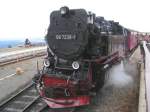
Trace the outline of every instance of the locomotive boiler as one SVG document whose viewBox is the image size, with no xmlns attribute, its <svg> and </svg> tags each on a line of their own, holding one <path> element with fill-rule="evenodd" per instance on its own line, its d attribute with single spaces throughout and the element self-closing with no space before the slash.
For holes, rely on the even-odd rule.
<svg viewBox="0 0 150 112">
<path fill-rule="evenodd" d="M 127 30 L 116 22 L 112 21 L 108 21 L 101 17 L 96 17 L 92 12 L 87 12 L 83 9 L 70 9 L 67 7 L 63 7 L 59 9 L 61 10 L 53 11 L 50 16 L 50 23 L 47 34 L 45 37 L 47 44 L 47 57 L 45 58 L 43 70 L 39 72 L 35 76 L 34 80 L 36 84 L 36 87 L 40 95 L 51 108 L 56 108 L 73 107 L 85 105 L 89 104 L 91 99 L 91 95 L 93 95 L 103 86 L 105 78 L 105 72 L 113 63 L 117 62 L 120 58 L 124 56 L 127 49 L 127 44 L 125 44 L 127 41 Z"/>
</svg>

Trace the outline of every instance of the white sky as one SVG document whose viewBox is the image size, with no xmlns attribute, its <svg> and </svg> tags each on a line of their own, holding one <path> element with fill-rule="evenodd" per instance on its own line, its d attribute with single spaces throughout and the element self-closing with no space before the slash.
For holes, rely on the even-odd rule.
<svg viewBox="0 0 150 112">
<path fill-rule="evenodd" d="M 113 20 L 117 21 L 124 26 L 128 28 L 144 32 L 149 32 L 150 30 L 150 14 L 148 13 L 150 10 L 150 0 L 0 0 L 0 40 L 9 39 L 15 39 L 32 38 L 36 38 L 43 37 L 46 33 L 49 23 L 49 18 L 50 12 L 54 10 L 58 10 L 61 6 L 69 6 L 69 8 L 83 8 L 87 10 L 87 11 L 91 11 L 95 13 L 98 16 L 103 16 L 108 20 Z"/>
</svg>

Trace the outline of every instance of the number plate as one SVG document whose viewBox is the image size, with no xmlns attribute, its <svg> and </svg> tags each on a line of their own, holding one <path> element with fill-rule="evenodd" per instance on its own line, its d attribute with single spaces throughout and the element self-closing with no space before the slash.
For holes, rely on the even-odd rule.
<svg viewBox="0 0 150 112">
<path fill-rule="evenodd" d="M 56 39 L 59 40 L 76 40 L 76 35 L 74 34 L 58 34 L 60 35 L 56 35 Z"/>
</svg>

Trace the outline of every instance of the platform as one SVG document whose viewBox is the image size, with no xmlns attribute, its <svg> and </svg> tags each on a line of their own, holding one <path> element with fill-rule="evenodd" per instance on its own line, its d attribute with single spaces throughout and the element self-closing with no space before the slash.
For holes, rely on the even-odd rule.
<svg viewBox="0 0 150 112">
<path fill-rule="evenodd" d="M 145 90 L 146 94 L 146 100 L 147 112 L 150 112 L 150 50 L 148 49 L 146 44 L 147 44 L 144 40 L 143 43 L 144 53 L 145 51 L 144 55 L 145 53 L 145 80 L 146 92 Z"/>
</svg>

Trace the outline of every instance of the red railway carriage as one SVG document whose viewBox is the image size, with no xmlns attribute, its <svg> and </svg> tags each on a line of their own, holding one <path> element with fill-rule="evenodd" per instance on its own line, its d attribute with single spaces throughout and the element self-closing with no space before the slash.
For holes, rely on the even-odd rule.
<svg viewBox="0 0 150 112">
<path fill-rule="evenodd" d="M 150 35 L 146 33 L 143 37 L 143 40 L 149 42 L 150 42 Z"/>
<path fill-rule="evenodd" d="M 138 41 L 137 32 L 132 31 L 128 31 L 127 39 L 128 45 L 127 43 L 128 47 L 128 50 L 131 51 L 136 48 L 137 44 L 138 46 Z"/>
<path fill-rule="evenodd" d="M 75 9 L 71 10 L 67 7 L 63 7 L 59 10 L 51 12 L 50 21 L 50 25 L 48 29 L 48 32 L 45 38 L 48 47 L 47 51 L 48 55 L 44 62 L 43 70 L 34 76 L 34 80 L 37 89 L 40 95 L 51 108 L 61 108 L 81 106 L 90 104 L 91 96 L 95 94 L 103 85 L 105 80 L 105 73 L 108 68 L 113 64 L 119 61 L 120 58 L 125 56 L 127 50 L 131 51 L 136 45 L 136 38 L 131 32 L 120 25 L 116 22 L 106 20 L 102 17 L 95 17 L 96 14 L 88 13 L 83 9 Z"/>
<path fill-rule="evenodd" d="M 110 39 L 109 47 L 112 53 L 113 52 L 118 52 L 119 57 L 121 58 L 125 57 L 126 48 L 125 43 L 126 37 L 127 39 L 126 35 L 120 35 L 122 34 L 118 35 L 112 35 Z"/>
</svg>

